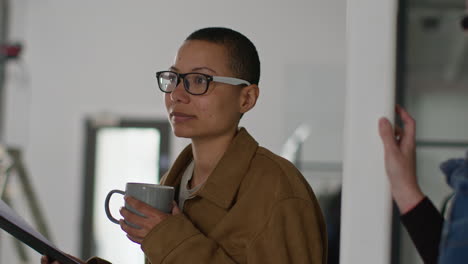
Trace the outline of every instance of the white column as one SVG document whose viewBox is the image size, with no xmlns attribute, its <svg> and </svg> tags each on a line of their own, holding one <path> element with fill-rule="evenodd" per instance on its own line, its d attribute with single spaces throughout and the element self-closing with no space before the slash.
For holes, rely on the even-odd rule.
<svg viewBox="0 0 468 264">
<path fill-rule="evenodd" d="M 384 115 L 393 120 L 394 103 L 396 47 L 397 0 L 347 0 L 347 69 L 344 146 L 341 237 L 340 260 L 342 264 L 366 263 L 379 264 L 390 263 L 391 199 L 385 174 L 383 159 L 383 148 L 378 133 L 378 119 Z"/>
</svg>

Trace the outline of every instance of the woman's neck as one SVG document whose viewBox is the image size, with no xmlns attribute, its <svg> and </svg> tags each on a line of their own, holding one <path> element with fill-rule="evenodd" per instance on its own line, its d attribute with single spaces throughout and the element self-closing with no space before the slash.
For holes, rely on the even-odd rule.
<svg viewBox="0 0 468 264">
<path fill-rule="evenodd" d="M 193 176 L 190 184 L 192 188 L 199 185 L 206 181 L 208 177 L 213 171 L 221 158 L 226 151 L 237 132 L 237 128 L 235 130 L 217 137 L 215 138 L 203 138 L 192 139 L 192 149 L 194 160 L 195 166 Z"/>
</svg>

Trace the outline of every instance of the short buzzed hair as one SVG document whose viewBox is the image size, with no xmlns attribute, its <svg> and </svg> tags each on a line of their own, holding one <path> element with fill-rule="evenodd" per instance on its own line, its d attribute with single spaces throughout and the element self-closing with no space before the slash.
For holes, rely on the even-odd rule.
<svg viewBox="0 0 468 264">
<path fill-rule="evenodd" d="M 252 84 L 256 84 L 258 85 L 260 77 L 260 60 L 255 46 L 247 37 L 240 33 L 229 28 L 217 27 L 209 27 L 200 29 L 190 34 L 186 39 L 186 41 L 193 40 L 200 40 L 222 45 L 226 48 L 230 61 L 230 68 L 236 76 L 235 77 L 246 80 Z"/>
</svg>

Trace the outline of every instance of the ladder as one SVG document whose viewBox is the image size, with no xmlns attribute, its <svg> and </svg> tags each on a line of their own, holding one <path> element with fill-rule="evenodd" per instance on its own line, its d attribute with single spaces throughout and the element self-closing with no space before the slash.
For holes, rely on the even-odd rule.
<svg viewBox="0 0 468 264">
<path fill-rule="evenodd" d="M 11 191 L 8 187 L 8 184 L 12 176 L 17 176 L 22 189 L 21 190 L 25 198 L 39 232 L 48 239 L 50 239 L 50 235 L 46 224 L 44 216 L 40 208 L 36 194 L 31 183 L 26 169 L 22 160 L 22 153 L 20 149 L 12 148 L 7 148 L 0 146 L 0 198 L 11 207 L 13 208 L 13 204 L 11 202 Z M 18 240 L 15 239 L 14 244 L 19 258 L 23 263 L 27 263 L 29 259 L 28 255 L 26 254 L 25 245 Z"/>
</svg>

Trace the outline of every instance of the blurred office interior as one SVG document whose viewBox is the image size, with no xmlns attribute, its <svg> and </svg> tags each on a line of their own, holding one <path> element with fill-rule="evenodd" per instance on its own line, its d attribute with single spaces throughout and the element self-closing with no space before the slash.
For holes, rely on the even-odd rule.
<svg viewBox="0 0 468 264">
<path fill-rule="evenodd" d="M 258 49 L 262 66 L 260 99 L 256 107 L 240 121 L 262 145 L 291 159 L 305 176 L 319 199 L 327 221 L 330 246 L 329 263 L 338 263 L 339 244 L 346 73 L 346 0 L 236 1 L 135 1 L 113 0 L 92 1 L 34 0 L 0 0 L 0 42 L 2 49 L 0 68 L 0 141 L 2 148 L 19 151 L 32 192 L 26 192 L 17 171 L 0 175 L 2 200 L 6 195 L 15 211 L 36 226 L 37 215 L 31 208 L 30 197 L 35 200 L 47 227 L 50 239 L 64 251 L 82 258 L 98 255 L 117 263 L 144 263 L 139 247 L 126 239 L 117 226 L 108 221 L 103 212 L 103 199 L 109 189 L 122 188 L 127 181 L 157 181 L 188 141 L 173 137 L 167 120 L 162 95 L 157 88 L 153 73 L 170 66 L 178 47 L 187 35 L 198 28 L 209 26 L 226 26 L 242 32 L 254 42 Z M 417 121 L 418 176 L 423 190 L 441 210 L 450 192 L 437 165 L 448 158 L 464 156 L 468 146 L 468 34 L 463 34 L 459 22 L 466 9 L 464 0 L 398 0 L 395 102 L 407 108 Z M 393 220 L 390 264 L 422 263 L 395 213 Z M 0 263 L 39 263 L 39 254 L 26 247 L 20 247 L 10 235 L 0 231 Z M 120 246 L 130 249 L 116 251 Z M 363 98 L 363 104 L 373 98 Z"/>
</svg>

